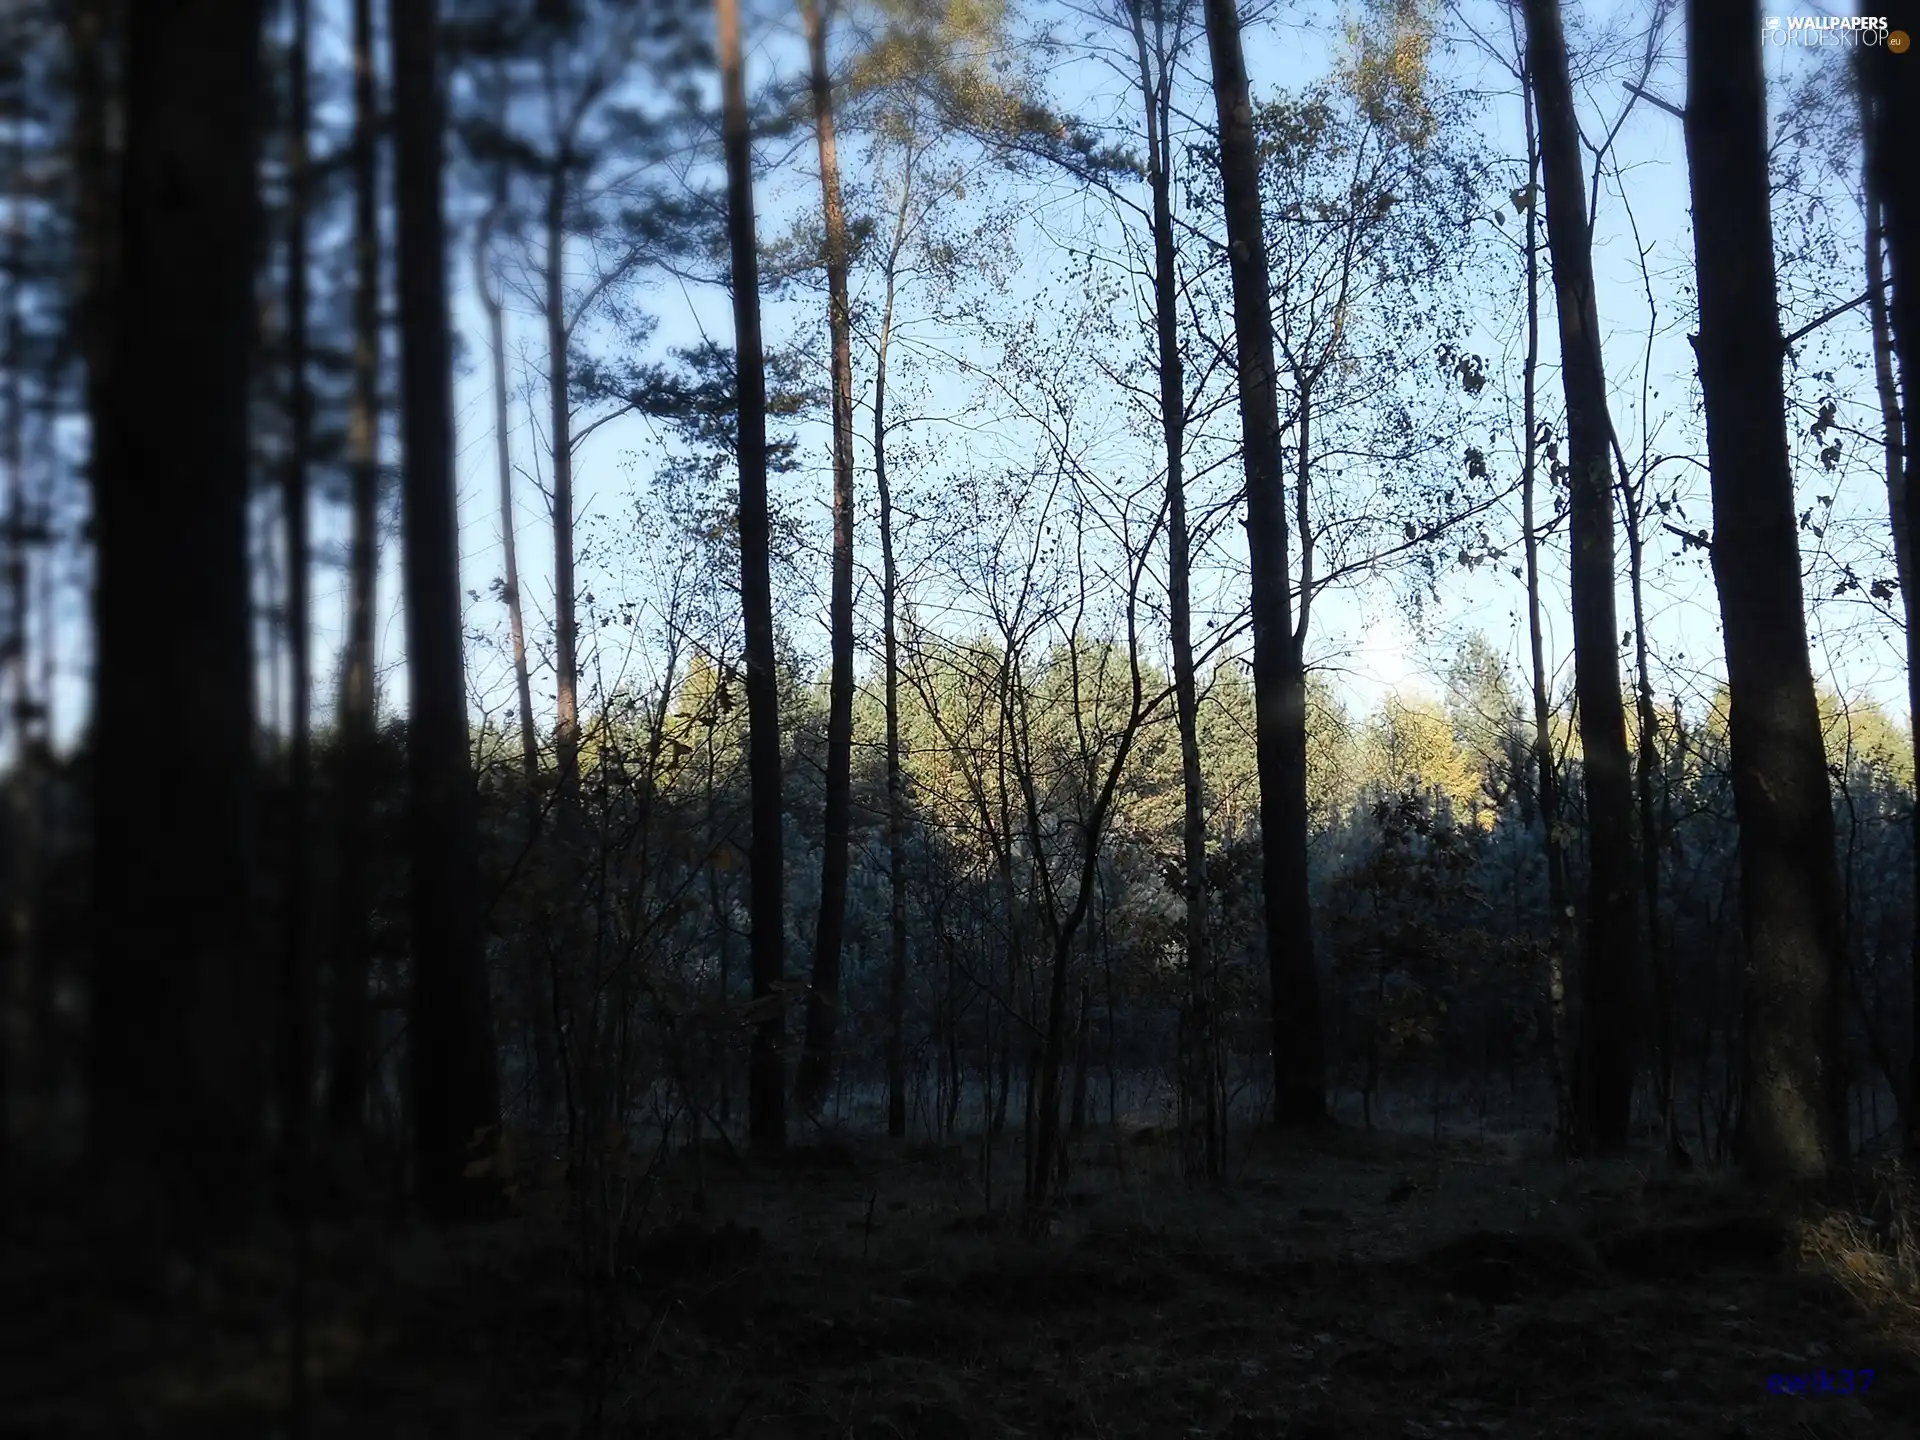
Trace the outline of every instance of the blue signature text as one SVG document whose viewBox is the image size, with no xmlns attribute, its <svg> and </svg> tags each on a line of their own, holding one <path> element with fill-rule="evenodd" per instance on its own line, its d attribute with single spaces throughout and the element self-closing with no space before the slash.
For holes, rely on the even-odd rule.
<svg viewBox="0 0 1920 1440">
<path fill-rule="evenodd" d="M 1776 1373 L 1768 1377 L 1767 1386 L 1769 1393 L 1793 1395 L 1842 1395 L 1865 1394 L 1872 1384 L 1876 1372 L 1869 1369 L 1847 1369 L 1831 1371 L 1823 1370 L 1802 1374 Z"/>
</svg>

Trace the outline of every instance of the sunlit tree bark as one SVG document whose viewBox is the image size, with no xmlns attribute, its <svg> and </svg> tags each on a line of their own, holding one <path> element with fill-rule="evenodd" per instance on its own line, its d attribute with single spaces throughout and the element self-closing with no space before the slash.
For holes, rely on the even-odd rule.
<svg viewBox="0 0 1920 1440">
<path fill-rule="evenodd" d="M 1292 625 L 1286 512 L 1267 258 L 1250 96 L 1236 0 L 1203 0 L 1212 65 L 1235 321 L 1252 599 L 1253 659 L 1267 950 L 1271 992 L 1276 1122 L 1283 1125 L 1317 1122 L 1326 1115 L 1324 1046 L 1308 884 L 1305 661 Z"/>
<path fill-rule="evenodd" d="M 848 280 L 851 257 L 845 207 L 842 196 L 824 0 L 802 0 L 801 11 L 810 56 L 810 81 L 820 175 L 829 301 L 833 454 L 833 541 L 829 624 L 831 655 L 823 833 L 822 886 L 806 1011 L 804 1048 L 796 1077 L 796 1095 L 803 1104 L 816 1105 L 830 1076 L 838 1018 L 841 960 L 848 888 L 854 671 L 854 431 L 852 391 L 852 317 Z"/>
<path fill-rule="evenodd" d="M 1751 0 L 1689 0 L 1686 136 L 1692 190 L 1700 318 L 1696 347 L 1705 409 L 1714 517 L 1712 557 L 1726 647 L 1734 794 L 1739 833 L 1741 915 L 1746 945 L 1745 1090 L 1741 1138 L 1743 1164 L 1761 1180 L 1816 1178 L 1846 1158 L 1847 1136 L 1842 1014 L 1846 975 L 1827 763 L 1809 657 L 1782 374 L 1784 351 L 1775 273 L 1759 7 Z"/>
</svg>

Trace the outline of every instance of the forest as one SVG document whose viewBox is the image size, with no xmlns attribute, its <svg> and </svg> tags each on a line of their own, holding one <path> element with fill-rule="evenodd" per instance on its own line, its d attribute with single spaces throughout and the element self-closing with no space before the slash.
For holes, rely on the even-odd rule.
<svg viewBox="0 0 1920 1440">
<path fill-rule="evenodd" d="M 1862 1436 L 1920 1433 L 1920 658 L 1912 465 L 1920 434 L 1920 174 L 1920 18 L 1708 0 L 3 0 L 0 50 L 0 1294 L 0 1435 L 1006 1437 Z"/>
</svg>

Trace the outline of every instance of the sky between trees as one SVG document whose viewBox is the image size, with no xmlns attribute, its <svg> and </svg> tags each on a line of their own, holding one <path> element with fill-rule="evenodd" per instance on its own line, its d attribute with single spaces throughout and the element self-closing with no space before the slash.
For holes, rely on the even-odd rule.
<svg viewBox="0 0 1920 1440">
<path fill-rule="evenodd" d="M 1680 508 L 1662 520 L 1697 531 L 1708 519 L 1698 387 L 1691 348 L 1692 252 L 1680 121 L 1629 91 L 1676 98 L 1683 90 L 1681 17 L 1631 0 L 1570 13 L 1569 43 L 1584 133 L 1607 154 L 1596 170 L 1595 267 L 1616 427 L 1626 457 L 1667 457 L 1655 485 Z M 957 234 L 993 215 L 1012 219 L 989 238 L 1003 283 L 960 313 L 919 324 L 909 363 L 919 411 L 929 462 L 908 479 L 935 508 L 943 474 L 1025 464 L 1043 445 L 1031 422 L 984 378 L 1001 347 L 993 332 L 1024 316 L 1067 331 L 1076 300 L 1091 294 L 1087 256 L 1117 296 L 1111 313 L 1141 318 L 1116 343 L 1150 350 L 1141 253 L 1122 200 L 1142 203 L 1143 185 L 1118 183 L 1119 201 L 1045 169 L 1016 176 L 976 159 L 977 183 L 943 208 L 943 226 Z M 1802 532 L 1816 673 L 1832 691 L 1871 698 L 1896 717 L 1906 710 L 1896 602 L 1871 599 L 1866 586 L 1890 572 L 1866 311 L 1856 306 L 1806 337 L 1787 372 L 1803 504 L 1818 532 Z M 1505 7 L 1471 0 L 1437 15 L 1428 83 L 1458 100 L 1457 129 L 1478 144 L 1492 206 L 1474 219 L 1461 350 L 1485 357 L 1488 382 L 1467 423 L 1499 478 L 1518 468 L 1519 214 L 1497 197 L 1524 183 L 1524 145 Z M 1768 47 L 1783 327 L 1790 333 L 1864 289 L 1856 116 L 1843 85 L 1847 51 Z M 1331 591 L 1317 606 L 1308 657 L 1354 710 L 1370 710 L 1396 690 L 1441 698 L 1447 661 L 1468 633 L 1481 632 L 1519 666 L 1524 659 L 1524 591 L 1511 572 L 1518 551 L 1467 570 L 1441 541 L 1440 571 L 1416 614 L 1390 570 Z M 469 244 L 457 236 L 450 266 L 462 358 L 455 389 L 467 625 L 491 638 L 503 633 L 490 380 Z M 662 479 L 674 447 L 655 423 L 631 414 L 603 425 L 579 449 L 575 500 L 583 531 L 606 536 L 598 554 L 582 554 L 579 587 L 602 598 L 617 591 L 635 545 L 618 533 L 637 512 L 671 508 Z M 1663 529 L 1649 539 L 1648 625 L 1663 697 L 1703 707 L 1721 678 L 1717 606 L 1702 551 Z M 1105 54 L 1125 38 L 1089 11 L 1051 4 L 1023 8 L 1011 21 L 1016 36 L 1054 36 L 1045 67 L 1049 102 L 1116 146 L 1138 148 L 1138 93 Z M 1392 22 L 1353 6 L 1312 5 L 1250 14 L 1246 40 L 1256 103 L 1296 93 L 1391 40 Z M 797 468 L 775 488 L 805 543 L 790 556 L 781 608 L 790 641 L 814 664 L 825 665 L 828 427 L 822 411 L 795 423 Z M 648 356 L 727 334 L 727 295 L 718 287 L 648 276 L 629 302 L 653 327 L 637 346 Z M 539 315 L 509 288 L 507 327 L 514 386 L 510 442 L 522 478 L 545 466 Z M 811 152 L 796 131 L 758 145 L 761 243 L 775 244 L 818 206 Z M 523 478 L 517 491 L 522 587 L 536 611 L 551 614 L 552 564 L 543 498 Z M 793 81 L 805 62 L 793 16 L 776 9 L 754 23 L 749 76 L 758 90 Z M 1124 401 L 1107 398 L 1099 457 L 1110 472 L 1146 480 L 1157 466 L 1151 430 L 1127 430 Z M 823 347 L 820 302 L 809 287 L 766 297 L 770 342 Z M 1183 59 L 1175 163 L 1183 181 L 1193 166 L 1178 148 L 1205 139 L 1206 72 L 1195 30 Z M 1543 605 L 1549 666 L 1570 684 L 1563 544 L 1546 546 Z M 384 704 L 405 706 L 404 643 L 391 547 L 379 631 Z M 316 574 L 316 664 L 323 697 L 343 627 L 344 575 Z M 1244 605 L 1244 542 L 1230 524 L 1213 547 L 1212 611 L 1222 618 Z M 497 646 L 480 646 L 469 660 L 477 704 L 490 712 L 511 696 L 512 674 Z M 653 648 L 647 628 L 612 624 L 586 642 L 623 673 Z M 855 350 L 861 473 L 869 464 L 870 348 Z M 636 349 L 634 330 L 603 318 L 584 327 L 585 348 Z M 1519 522 L 1511 496 L 1484 518 L 1494 544 L 1511 547 Z M 1556 389 L 1550 288 L 1543 297 L 1543 395 Z M 582 290 L 595 272 L 589 244 L 576 238 L 569 249 L 569 284 Z M 855 306 L 871 311 L 879 282 L 871 265 L 855 268 Z M 77 678 L 60 690 L 62 729 L 71 734 L 83 699 Z M 858 589 L 864 631 L 878 610 L 864 570 Z M 1828 397 L 1838 402 L 1835 430 L 1809 436 Z M 855 120 L 844 143 L 856 158 L 873 152 Z M 342 541 L 325 513 L 317 516 L 320 550 Z M 862 559 L 872 558 L 869 513 L 859 531 Z M 551 717 L 551 671 L 535 705 Z M 1819 453 L 1837 437 L 1842 447 L 1832 470 Z M 456 226 L 476 207 L 455 200 Z M 1620 611 L 1630 617 L 1622 565 Z M 1851 572 L 1862 584 L 1835 596 Z"/>
</svg>

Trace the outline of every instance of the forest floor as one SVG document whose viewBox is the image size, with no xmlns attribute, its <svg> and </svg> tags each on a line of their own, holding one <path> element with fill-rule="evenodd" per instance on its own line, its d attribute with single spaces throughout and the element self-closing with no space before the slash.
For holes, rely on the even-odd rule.
<svg viewBox="0 0 1920 1440">
<path fill-rule="evenodd" d="M 577 1435 L 596 1395 L 605 1436 L 969 1440 L 973 1437 L 1328 1437 L 1838 1437 L 1920 1435 L 1920 1335 L 1911 1264 L 1870 1185 L 1847 1204 L 1789 1217 L 1761 1212 L 1724 1179 L 1659 1176 L 1653 1158 L 1573 1168 L 1499 1140 L 1429 1142 L 1336 1130 L 1311 1142 L 1240 1139 L 1224 1188 L 1189 1188 L 1162 1136 L 1140 1131 L 1085 1142 L 1053 1234 L 1033 1241 L 984 1206 L 976 1152 L 843 1141 L 796 1146 L 777 1168 L 675 1158 L 587 1321 L 566 1225 L 551 1210 L 446 1236 L 323 1228 L 314 1237 L 315 1437 L 560 1437 Z M 50 1220 L 16 1235 L 6 1270 L 33 1288 L 0 1314 L 0 1436 L 285 1435 L 287 1247 L 244 1249 L 180 1279 L 171 1302 L 109 1309 L 94 1295 L 73 1239 Z M 1017 1159 L 999 1157 L 995 1204 L 1018 1189 Z M 1811 1376 L 1810 1394 L 1777 1393 L 1776 1375 Z"/>
</svg>

